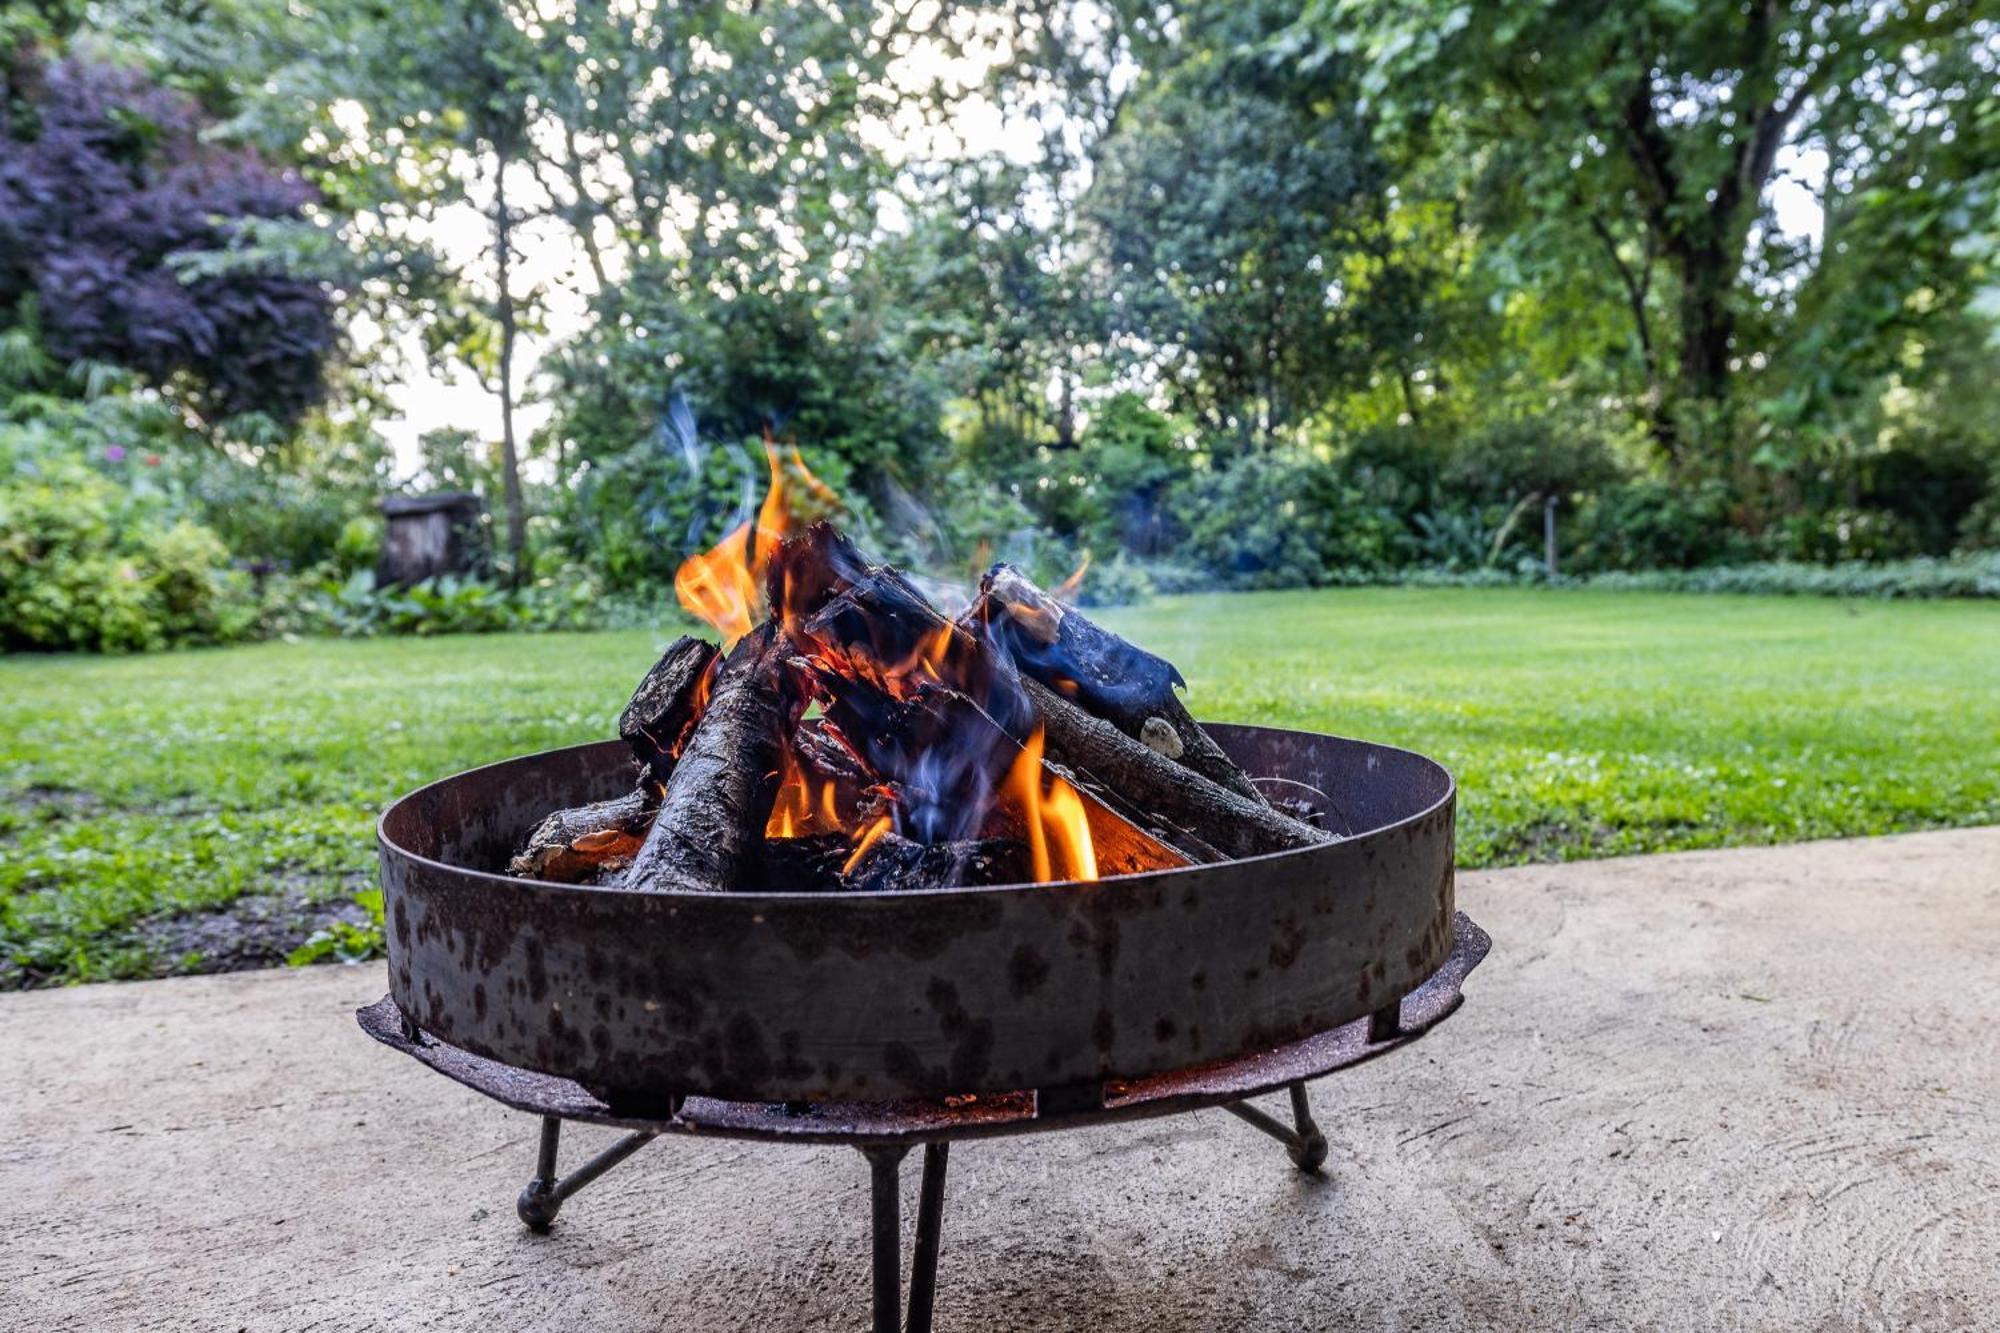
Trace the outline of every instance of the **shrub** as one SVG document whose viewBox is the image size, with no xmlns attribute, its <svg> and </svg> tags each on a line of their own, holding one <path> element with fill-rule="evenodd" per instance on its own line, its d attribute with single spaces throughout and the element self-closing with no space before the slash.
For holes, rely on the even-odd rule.
<svg viewBox="0 0 2000 1333">
<path fill-rule="evenodd" d="M 566 566 L 521 588 L 511 589 L 483 578 L 443 575 L 406 588 L 378 588 L 373 570 L 359 569 L 343 580 L 327 580 L 310 589 L 281 614 L 291 615 L 285 627 L 292 632 L 329 633 L 352 637 L 594 629 L 617 617 L 618 604 L 607 604 L 595 579 L 578 567 Z"/>
<path fill-rule="evenodd" d="M 221 643 L 247 637 L 256 626 L 259 602 L 248 578 L 231 568 L 227 550 L 213 532 L 188 520 L 170 518 L 78 461 L 51 458 L 21 467 L 0 481 L 0 645 L 10 650 L 138 651 L 185 644 Z"/>
<path fill-rule="evenodd" d="M 1994 451 L 1991 442 L 1968 439 L 1939 431 L 1923 431 L 1863 460 L 1860 500 L 1864 507 L 1893 514 L 1915 552 L 1934 555 L 1947 552 L 1972 515 L 1979 507 L 2000 501 L 1994 471 Z"/>
<path fill-rule="evenodd" d="M 1175 488 L 1169 499 L 1176 519 L 1186 534 L 1174 557 L 1203 569 L 1220 584 L 1251 589 L 1326 584 L 1337 570 L 1370 570 L 1388 565 L 1403 539 L 1403 529 L 1393 512 L 1369 502 L 1360 490 L 1344 483 L 1335 467 L 1308 456 L 1272 453 L 1248 456 L 1218 471 L 1197 474 Z"/>
<path fill-rule="evenodd" d="M 1770 532 L 1769 551 L 1783 561 L 1827 565 L 1839 562 L 1895 560 L 1920 554 L 1921 542 L 1907 520 L 1889 510 L 1836 507 L 1786 517 Z"/>
<path fill-rule="evenodd" d="M 1962 555 L 1987 551 L 2000 551 L 2000 484 L 1968 513 L 1959 530 L 1957 549 Z"/>
<path fill-rule="evenodd" d="M 1850 562 L 1829 566 L 1782 562 L 1767 562 L 1681 571 L 1650 571 L 1599 575 L 1587 581 L 1591 587 L 1633 590 L 1872 598 L 2000 598 L 2000 552 L 1955 559 L 1920 558 L 1888 563 Z"/>
<path fill-rule="evenodd" d="M 1733 498 L 1726 484 L 1718 480 L 1686 485 L 1654 480 L 1639 480 L 1606 489 L 1586 499 L 1572 521 L 1573 543 L 1566 554 L 1570 565 L 1578 570 L 1684 569 L 1744 559 L 1751 554 L 1749 541 L 1732 522 Z"/>
</svg>

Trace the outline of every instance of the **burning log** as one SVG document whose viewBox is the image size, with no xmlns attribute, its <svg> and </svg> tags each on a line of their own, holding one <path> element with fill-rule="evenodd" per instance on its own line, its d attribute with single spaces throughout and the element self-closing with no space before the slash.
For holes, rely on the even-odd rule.
<svg viewBox="0 0 2000 1333">
<path fill-rule="evenodd" d="M 1267 799 L 1189 714 L 1178 692 L 1186 683 L 1174 665 L 1104 629 L 1042 590 L 1015 566 L 997 563 L 982 580 L 982 597 L 968 613 L 1025 675 L 1069 698 L 1146 747 L 1246 799 L 1265 805 Z"/>
<path fill-rule="evenodd" d="M 667 781 L 658 815 L 624 882 L 627 888 L 644 891 L 724 892 L 738 886 L 758 850 L 775 795 L 781 754 L 804 706 L 799 681 L 787 663 L 794 649 L 776 627 L 768 624 L 743 637 L 717 671 L 712 692 Z"/>
<path fill-rule="evenodd" d="M 868 681 L 822 671 L 820 681 L 832 698 L 826 717 L 845 735 L 858 738 L 867 763 L 898 784 L 899 832 L 926 846 L 997 837 L 1021 842 L 1033 849 L 1038 872 L 1077 858 L 1079 845 L 1088 847 L 1089 878 L 1187 864 L 1188 857 L 1057 774 L 1053 794 L 1043 795 L 1049 774 L 1041 760 L 1039 728 L 1031 730 L 1025 746 L 968 697 L 945 687 L 927 686 L 903 700 Z M 1080 820 L 1083 828 L 1065 858 L 1050 848 L 1049 828 Z M 1041 811 L 1042 800 L 1061 801 L 1075 821 Z M 1034 790 L 1003 791 L 1030 783 Z M 1037 873 L 1036 878 L 1066 877 Z"/>
<path fill-rule="evenodd" d="M 971 698 L 1012 734 L 1022 734 L 1033 722 L 1009 665 L 992 655 L 969 629 L 948 619 L 899 569 L 871 562 L 826 523 L 819 523 L 785 542 L 771 567 L 770 582 L 774 600 L 788 627 L 805 646 L 834 657 L 848 672 L 862 674 L 899 696 L 922 684 L 943 684 Z"/>
<path fill-rule="evenodd" d="M 984 809 L 1008 765 L 1042 723 L 1055 758 L 1075 769 L 1092 808 L 1148 844 L 1134 854 L 1140 859 L 1172 843 L 1177 860 L 1211 860 L 1223 855 L 1249 855 L 1324 842 L 1329 836 L 1272 809 L 1261 797 L 1223 786 L 1159 753 L 1032 679 L 1014 676 L 1006 657 L 948 620 L 893 569 L 870 567 L 866 576 L 831 597 L 804 622 L 802 637 L 842 661 L 817 673 L 822 687 L 835 701 L 827 715 L 843 734 L 855 739 L 869 765 L 903 784 L 907 824 L 920 843 L 971 836 L 964 812 Z M 1138 697 L 1165 698 L 1185 717 L 1173 688 L 1179 677 L 1171 666 L 1090 625 L 1097 639 L 1092 660 L 1107 662 L 1111 643 L 1156 665 L 1159 684 Z M 911 699 L 896 699 L 887 678 L 917 676 L 920 691 Z M 1188 725 L 1210 749 L 1215 745 L 1189 718 Z M 996 743 L 989 731 L 996 727 L 1009 744 Z M 1156 836 L 1145 826 L 1167 824 Z M 931 686 L 940 677 L 952 688 Z"/>
<path fill-rule="evenodd" d="M 1090 879 L 1315 845 L 1331 836 L 1273 808 L 1179 703 L 1180 674 L 1168 663 L 1101 629 L 1004 564 L 988 573 L 975 615 L 953 622 L 896 568 L 873 563 L 828 524 L 789 534 L 774 463 L 774 488 L 758 518 L 682 568 L 682 600 L 738 642 L 725 658 L 697 639 L 672 645 L 635 692 L 619 727 L 648 775 L 627 810 L 563 812 L 544 823 L 516 863 L 528 873 L 595 875 L 630 857 L 623 884 L 635 890 L 705 892 L 762 887 L 778 891 L 850 888 L 874 891 L 1018 880 Z M 808 694 L 826 703 L 823 720 L 799 723 Z M 646 798 L 658 792 L 658 812 L 645 828 Z"/>
<path fill-rule="evenodd" d="M 625 869 L 639 852 L 655 814 L 645 790 L 635 790 L 625 796 L 551 814 L 532 831 L 508 866 L 512 876 L 564 883 L 598 882 Z"/>
<path fill-rule="evenodd" d="M 794 632 L 799 622 L 877 568 L 834 526 L 822 520 L 781 541 L 765 569 L 766 600 L 775 613 L 782 614 L 787 632 Z"/>
<path fill-rule="evenodd" d="M 644 769 L 644 780 L 664 786 L 671 773 L 674 762 L 702 708 L 719 650 L 712 643 L 685 635 L 670 645 L 642 680 L 619 718 L 619 731 Z"/>
<path fill-rule="evenodd" d="M 1215 783 L 1134 740 L 1108 721 L 1088 713 L 1032 678 L 1023 678 L 1022 684 L 1042 717 L 1049 746 L 1055 757 L 1156 817 L 1184 829 L 1231 857 L 1244 857 L 1324 843 L 1334 836 Z"/>
<path fill-rule="evenodd" d="M 854 797 L 876 780 L 851 748 L 827 732 L 823 725 L 807 722 L 800 725 L 793 735 L 793 750 L 802 767 L 818 782 L 835 786 L 842 794 L 843 800 Z"/>
</svg>

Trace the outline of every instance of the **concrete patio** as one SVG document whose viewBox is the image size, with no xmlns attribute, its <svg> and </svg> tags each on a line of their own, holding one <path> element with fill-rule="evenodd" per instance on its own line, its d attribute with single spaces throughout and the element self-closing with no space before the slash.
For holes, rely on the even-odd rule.
<svg viewBox="0 0 2000 1333">
<path fill-rule="evenodd" d="M 1276 1145 L 1220 1111 L 1059 1136 L 961 1145 L 953 1157 L 937 1312 L 940 1330 L 1464 1328 L 2000 1328 L 2000 828 L 1462 875 L 1459 901 L 1496 940 L 1458 1015 L 1414 1048 L 1314 1086 L 1332 1149 L 1324 1180 L 1299 1177 Z M 549 1238 L 526 1235 L 511 1206 L 533 1163 L 536 1125 L 373 1044 L 355 1028 L 351 1012 L 386 989 L 379 964 L 1 995 L 0 1327 L 25 1330 L 660 1330 L 863 1328 L 867 1316 L 867 1174 L 856 1153 L 676 1139 L 654 1145 L 571 1201 Z M 572 1130 L 566 1161 L 610 1136 Z M 907 1229 L 916 1184 L 905 1170 Z"/>
</svg>

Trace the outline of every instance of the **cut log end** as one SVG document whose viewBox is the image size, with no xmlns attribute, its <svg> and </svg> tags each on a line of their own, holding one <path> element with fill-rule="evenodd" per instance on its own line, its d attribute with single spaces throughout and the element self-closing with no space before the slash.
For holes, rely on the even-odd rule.
<svg viewBox="0 0 2000 1333">
<path fill-rule="evenodd" d="M 598 883 L 617 876 L 635 859 L 654 817 L 653 806 L 643 788 L 616 799 L 554 813 L 535 826 L 508 865 L 509 875 L 560 883 Z"/>
</svg>

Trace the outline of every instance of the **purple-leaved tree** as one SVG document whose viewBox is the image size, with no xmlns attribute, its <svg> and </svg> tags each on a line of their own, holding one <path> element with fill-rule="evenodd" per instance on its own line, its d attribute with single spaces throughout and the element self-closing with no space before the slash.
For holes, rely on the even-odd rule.
<svg viewBox="0 0 2000 1333">
<path fill-rule="evenodd" d="M 337 337 L 331 300 L 322 283 L 263 264 L 212 266 L 188 281 L 171 261 L 178 256 L 228 249 L 244 219 L 297 220 L 314 193 L 309 185 L 247 150 L 203 141 L 201 111 L 188 97 L 150 84 L 139 72 L 74 59 L 11 70 L 7 97 L 0 98 L 0 328 L 34 310 L 45 349 L 59 363 L 90 359 L 126 367 L 173 391 L 195 414 L 211 422 L 254 410 L 289 424 L 324 395 L 323 367 Z"/>
</svg>

